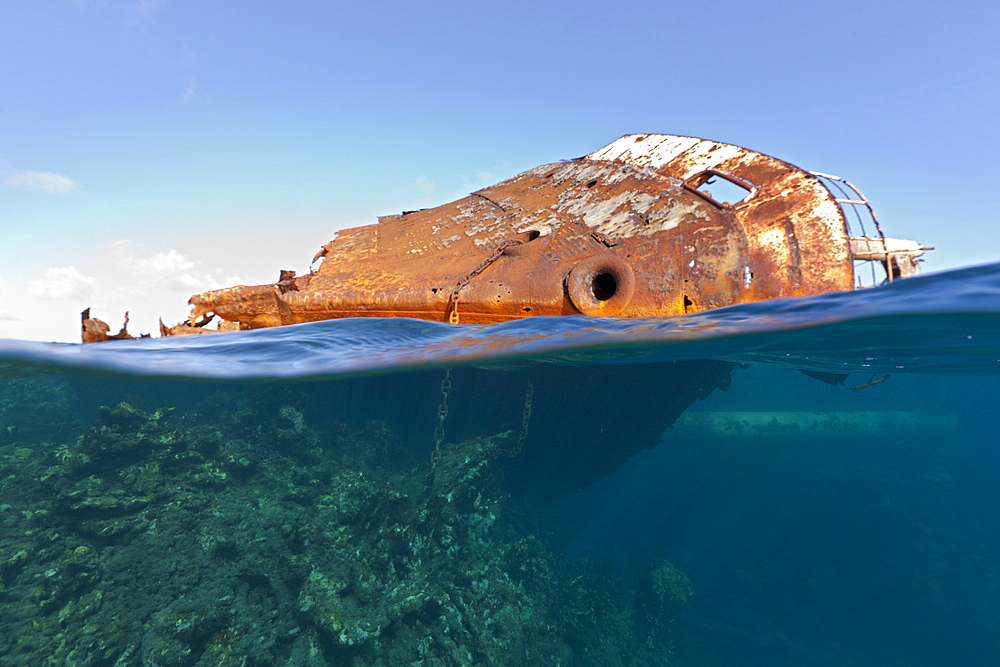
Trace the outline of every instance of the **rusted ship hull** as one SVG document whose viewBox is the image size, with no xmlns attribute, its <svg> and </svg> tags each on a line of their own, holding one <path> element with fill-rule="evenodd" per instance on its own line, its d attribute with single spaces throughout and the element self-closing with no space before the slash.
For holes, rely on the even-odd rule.
<svg viewBox="0 0 1000 667">
<path fill-rule="evenodd" d="M 673 316 L 745 302 L 850 289 L 855 286 L 855 263 L 860 260 L 882 263 L 889 279 L 914 271 L 921 246 L 885 239 L 872 213 L 876 236 L 852 237 L 844 207 L 868 203 L 833 192 L 828 178 L 763 154 L 729 144 L 673 135 L 629 135 L 583 158 L 544 165 L 440 207 L 382 217 L 376 224 L 344 230 L 320 249 L 312 263 L 319 267 L 300 277 L 288 270 L 274 284 L 232 287 L 193 295 L 190 321 L 161 330 L 164 335 L 269 327 L 343 317 L 410 317 L 462 324 L 487 324 L 540 315 Z M 84 342 L 130 336 L 125 330 L 109 336 L 107 326 L 86 317 L 84 323 Z M 218 330 L 206 326 L 217 318 Z"/>
<path fill-rule="evenodd" d="M 746 302 L 853 289 L 857 262 L 881 265 L 888 280 L 915 272 L 921 246 L 884 237 L 867 201 L 849 184 L 734 145 L 670 135 L 629 135 L 583 158 L 540 166 L 443 206 L 379 218 L 379 223 L 340 231 L 312 260 L 319 266 L 302 277 L 285 270 L 274 284 L 232 287 L 193 295 L 190 321 L 160 330 L 165 336 L 278 326 L 344 317 L 409 317 L 461 324 L 489 324 L 542 315 L 675 316 Z M 707 359 L 630 367 L 620 378 L 614 369 L 550 368 L 483 378 L 477 369 L 415 373 L 413 393 L 401 402 L 397 393 L 374 388 L 362 397 L 323 386 L 318 397 L 343 409 L 360 400 L 368 407 L 379 397 L 391 397 L 379 414 L 398 432 L 415 437 L 414 447 L 438 447 L 473 435 L 507 433 L 499 448 L 512 457 L 505 467 L 515 489 L 541 500 L 567 494 L 614 470 L 641 448 L 651 446 L 691 403 L 728 384 L 732 364 Z M 126 328 L 110 335 L 108 325 L 84 313 L 84 342 L 131 337 Z M 852 234 L 846 212 L 868 212 L 870 228 Z"/>
</svg>

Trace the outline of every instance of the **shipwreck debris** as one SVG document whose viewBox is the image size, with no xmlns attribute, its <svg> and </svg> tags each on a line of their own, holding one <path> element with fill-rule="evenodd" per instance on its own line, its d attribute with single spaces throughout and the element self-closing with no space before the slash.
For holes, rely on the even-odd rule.
<svg viewBox="0 0 1000 667">
<path fill-rule="evenodd" d="M 109 334 L 110 326 L 105 322 L 98 318 L 92 318 L 90 315 L 90 308 L 88 307 L 81 312 L 81 327 L 82 343 L 98 342 L 110 340 L 119 340 L 134 339 L 135 337 L 129 334 L 127 330 L 129 319 L 129 313 L 125 312 L 123 325 L 117 334 Z"/>
<path fill-rule="evenodd" d="M 378 223 L 340 231 L 314 258 L 320 267 L 302 276 L 283 270 L 277 283 L 212 290 L 191 296 L 191 319 L 160 331 L 165 336 L 224 330 L 251 329 L 345 317 L 410 317 L 461 324 L 487 324 L 540 315 L 673 316 L 740 303 L 845 290 L 878 284 L 874 267 L 879 266 L 886 282 L 916 274 L 925 248 L 916 242 L 885 237 L 868 200 L 849 182 L 831 175 L 807 171 L 773 157 L 730 144 L 673 135 L 641 134 L 626 136 L 582 158 L 537 167 L 450 203 L 433 208 L 380 217 Z M 84 342 L 129 336 L 125 330 L 111 337 L 106 324 L 84 319 Z M 872 279 L 866 283 L 859 268 L 871 265 Z M 206 328 L 211 320 L 220 320 L 217 330 Z"/>
</svg>

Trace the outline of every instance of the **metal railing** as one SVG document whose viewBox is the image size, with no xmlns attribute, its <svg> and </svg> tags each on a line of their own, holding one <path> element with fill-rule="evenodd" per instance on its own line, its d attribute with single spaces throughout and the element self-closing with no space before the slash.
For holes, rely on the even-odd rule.
<svg viewBox="0 0 1000 667">
<path fill-rule="evenodd" d="M 888 258 L 889 252 L 885 237 L 877 216 L 867 197 L 854 185 L 842 177 L 813 171 L 809 173 L 818 178 L 832 195 L 840 208 L 847 226 L 848 238 L 860 237 L 868 240 L 867 246 L 876 246 L 881 245 L 882 255 Z M 855 288 L 875 287 L 894 278 L 890 261 L 883 262 L 875 259 L 853 257 L 855 283 Z M 882 269 L 884 275 L 879 277 L 876 271 L 876 264 Z"/>
</svg>

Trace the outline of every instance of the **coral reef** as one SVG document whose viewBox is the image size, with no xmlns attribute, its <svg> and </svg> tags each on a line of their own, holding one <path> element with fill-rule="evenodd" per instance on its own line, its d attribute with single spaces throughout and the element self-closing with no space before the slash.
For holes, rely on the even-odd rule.
<svg viewBox="0 0 1000 667">
<path fill-rule="evenodd" d="M 32 448 L 0 443 L 0 650 L 4 665 L 607 665 L 669 665 L 668 633 L 649 633 L 651 623 L 665 629 L 680 602 L 683 574 L 662 567 L 649 577 L 654 596 L 638 602 L 600 566 L 566 556 L 547 532 L 503 490 L 495 461 L 511 444 L 504 435 L 441 443 L 432 456 L 402 450 L 384 424 L 373 421 L 354 429 L 333 422 L 315 428 L 295 405 L 263 390 L 253 397 L 220 391 L 189 412 L 164 408 L 147 412 L 127 402 L 99 409 L 96 423 L 62 445 Z"/>
<path fill-rule="evenodd" d="M 687 576 L 674 565 L 664 559 L 655 559 L 648 564 L 639 577 L 637 595 L 639 606 L 644 612 L 650 638 L 657 638 L 663 641 L 669 641 L 667 634 L 671 623 L 693 594 L 693 588 Z"/>
</svg>

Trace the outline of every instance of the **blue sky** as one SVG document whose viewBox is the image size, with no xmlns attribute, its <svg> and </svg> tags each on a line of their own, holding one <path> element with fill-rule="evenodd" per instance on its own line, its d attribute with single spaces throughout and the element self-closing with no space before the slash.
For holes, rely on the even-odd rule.
<svg viewBox="0 0 1000 667">
<path fill-rule="evenodd" d="M 939 270 L 1000 260 L 1000 234 L 994 197 L 1000 182 L 996 121 L 1000 89 L 1000 11 L 994 3 L 912 3 L 906 8 L 870 2 L 813 3 L 525 2 L 331 2 L 287 0 L 281 3 L 160 0 L 4 0 L 0 13 L 0 337 L 76 341 L 79 310 L 88 305 L 116 327 L 125 308 L 132 310 L 133 331 L 153 329 L 158 315 L 171 324 L 186 316 L 188 295 L 225 284 L 272 282 L 281 268 L 305 271 L 316 249 L 339 228 L 374 222 L 375 216 L 442 203 L 533 166 L 586 154 L 629 132 L 653 132 L 698 136 L 743 145 L 811 169 L 842 175 L 860 187 L 876 207 L 887 233 L 934 245 L 924 269 Z"/>
</svg>

